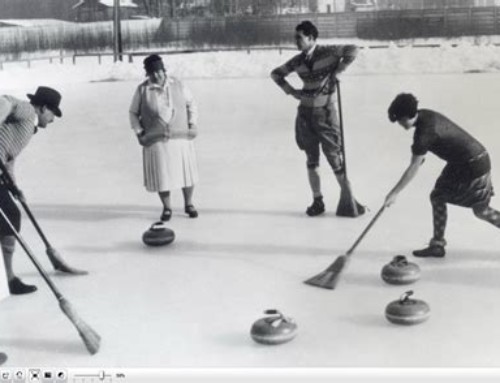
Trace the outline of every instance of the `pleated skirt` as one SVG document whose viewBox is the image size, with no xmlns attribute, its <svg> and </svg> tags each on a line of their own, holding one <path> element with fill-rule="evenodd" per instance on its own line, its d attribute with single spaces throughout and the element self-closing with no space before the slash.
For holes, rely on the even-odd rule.
<svg viewBox="0 0 500 383">
<path fill-rule="evenodd" d="M 181 139 L 171 139 L 165 142 L 159 142 L 143 149 L 143 165 L 144 183 L 146 190 L 153 192 L 168 191 L 193 186 L 197 183 L 199 178 L 197 162 L 194 144 L 193 140 Z"/>
</svg>

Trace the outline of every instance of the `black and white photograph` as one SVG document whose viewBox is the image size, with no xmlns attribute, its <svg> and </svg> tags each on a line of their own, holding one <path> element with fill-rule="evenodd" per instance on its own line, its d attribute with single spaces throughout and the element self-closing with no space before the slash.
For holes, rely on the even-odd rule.
<svg viewBox="0 0 500 383">
<path fill-rule="evenodd" d="M 430 377 L 447 381 L 497 381 L 500 376 L 500 198 L 500 107 L 500 0 L 0 0 L 0 244 L 5 272 L 0 272 L 0 381 L 89 382 L 274 381 L 419 382 Z"/>
</svg>

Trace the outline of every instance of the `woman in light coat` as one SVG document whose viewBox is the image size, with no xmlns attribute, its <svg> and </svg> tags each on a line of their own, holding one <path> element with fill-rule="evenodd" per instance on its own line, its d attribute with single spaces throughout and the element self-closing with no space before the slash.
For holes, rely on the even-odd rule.
<svg viewBox="0 0 500 383">
<path fill-rule="evenodd" d="M 147 57 L 144 61 L 144 66 L 148 79 L 139 85 L 135 92 L 129 111 L 131 126 L 137 136 L 139 142 L 143 147 L 143 161 L 144 183 L 146 190 L 158 193 L 163 205 L 163 211 L 160 218 L 163 221 L 169 221 L 172 215 L 170 192 L 177 189 L 182 189 L 185 203 L 185 212 L 191 218 L 195 218 L 199 215 L 192 202 L 194 187 L 198 180 L 198 169 L 193 139 L 197 136 L 197 108 L 190 91 L 185 87 L 181 81 L 168 75 L 160 56 L 154 54 Z"/>
</svg>

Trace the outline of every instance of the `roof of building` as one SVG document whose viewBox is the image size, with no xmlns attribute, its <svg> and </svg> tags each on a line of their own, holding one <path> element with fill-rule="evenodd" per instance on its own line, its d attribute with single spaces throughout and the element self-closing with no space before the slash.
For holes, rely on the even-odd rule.
<svg viewBox="0 0 500 383">
<path fill-rule="evenodd" d="M 120 4 L 120 7 L 125 7 L 136 8 L 139 6 L 131 0 L 119 0 Z M 114 5 L 114 0 L 99 0 L 98 2 L 104 6 L 109 7 L 113 7 Z M 73 9 L 77 8 L 87 3 L 87 0 L 80 0 L 78 3 L 73 6 Z"/>
<path fill-rule="evenodd" d="M 0 19 L 0 27 L 28 27 L 47 26 L 62 25 L 73 24 L 72 22 L 56 19 Z"/>
</svg>

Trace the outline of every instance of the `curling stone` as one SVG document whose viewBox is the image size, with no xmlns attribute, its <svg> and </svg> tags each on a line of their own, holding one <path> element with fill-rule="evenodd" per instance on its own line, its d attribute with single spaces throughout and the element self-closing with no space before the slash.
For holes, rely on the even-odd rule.
<svg viewBox="0 0 500 383">
<path fill-rule="evenodd" d="M 297 326 L 291 318 L 286 317 L 278 310 L 271 309 L 264 311 L 264 313 L 272 316 L 265 317 L 258 320 L 254 323 L 251 329 L 251 336 L 253 340 L 259 343 L 269 345 L 275 345 L 284 343 L 292 340 L 297 334 Z"/>
<path fill-rule="evenodd" d="M 410 296 L 413 295 L 413 291 L 407 291 L 399 298 L 401 299 L 392 302 L 386 307 L 385 314 L 386 318 L 392 323 L 406 325 L 410 325 L 422 323 L 428 319 L 430 315 L 430 307 L 425 301 L 416 299 L 411 299 Z"/>
<path fill-rule="evenodd" d="M 381 276 L 384 281 L 389 284 L 398 285 L 410 284 L 417 281 L 420 277 L 420 269 L 418 265 L 414 263 L 408 261 L 405 256 L 401 255 L 396 255 L 391 262 L 384 266 L 381 273 Z"/>
<path fill-rule="evenodd" d="M 166 227 L 163 222 L 160 221 L 155 223 L 143 234 L 142 239 L 145 244 L 149 246 L 161 246 L 169 244 L 174 241 L 175 237 L 174 231 Z"/>
<path fill-rule="evenodd" d="M 2 352 L 0 352 L 0 365 L 4 364 L 7 360 L 8 359 L 7 354 L 6 354 Z"/>
</svg>

